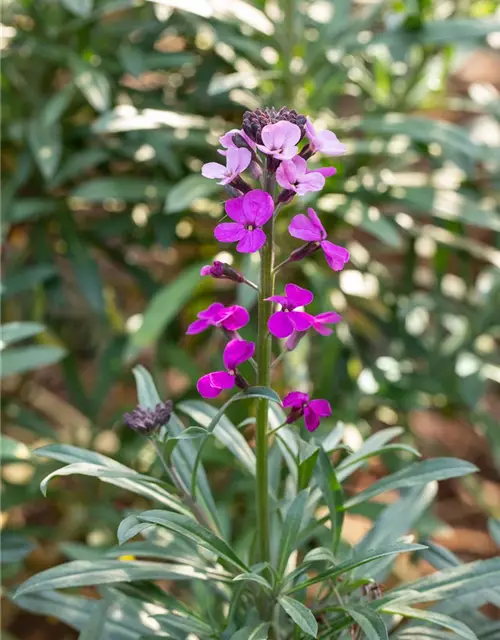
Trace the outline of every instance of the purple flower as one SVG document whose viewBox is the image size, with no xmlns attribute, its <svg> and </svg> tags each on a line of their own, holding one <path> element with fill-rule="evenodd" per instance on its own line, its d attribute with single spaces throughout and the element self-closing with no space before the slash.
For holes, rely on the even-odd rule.
<svg viewBox="0 0 500 640">
<path fill-rule="evenodd" d="M 321 152 L 327 155 L 334 156 L 340 156 L 346 153 L 347 147 L 339 141 L 336 135 L 332 132 L 328 130 L 318 132 L 317 133 L 308 117 L 306 123 L 306 134 L 310 142 L 310 148 L 312 152 Z"/>
<path fill-rule="evenodd" d="M 132 411 L 124 414 L 123 419 L 125 424 L 130 428 L 145 435 L 150 435 L 157 431 L 161 426 L 165 425 L 169 422 L 173 408 L 173 404 L 171 400 L 159 403 L 153 408 L 145 408 L 138 406 Z"/>
<path fill-rule="evenodd" d="M 320 419 L 328 417 L 332 414 L 331 406 L 328 401 L 321 399 L 310 400 L 310 396 L 305 393 L 295 391 L 288 394 L 283 401 L 283 406 L 291 409 L 286 421 L 289 425 L 294 422 L 304 415 L 305 417 L 305 425 L 308 431 L 312 432 L 316 430 L 320 424 Z"/>
<path fill-rule="evenodd" d="M 296 215 L 292 220 L 288 228 L 289 232 L 293 237 L 307 241 L 316 243 L 324 252 L 327 263 L 334 271 L 341 271 L 349 259 L 349 252 L 344 248 L 334 244 L 327 240 L 326 241 L 327 233 L 316 213 L 312 208 L 307 208 L 309 218 L 303 214 Z"/>
<path fill-rule="evenodd" d="M 292 158 L 297 154 L 298 150 L 297 144 L 301 137 L 301 133 L 300 129 L 297 125 L 287 121 L 282 121 L 264 126 L 261 133 L 263 144 L 258 144 L 257 148 L 264 153 L 280 160 L 287 160 Z"/>
<path fill-rule="evenodd" d="M 240 136 L 247 145 L 251 149 L 255 150 L 257 144 L 242 130 L 236 129 L 232 129 L 225 134 L 219 138 L 219 141 L 225 149 L 223 150 L 218 150 L 218 153 L 224 156 L 228 155 L 227 154 L 227 150 L 231 148 L 245 148 L 241 145 L 236 145 L 234 141 L 234 136 L 236 135 Z"/>
<path fill-rule="evenodd" d="M 229 331 L 235 331 L 241 328 L 247 324 L 249 320 L 249 315 L 246 309 L 238 305 L 234 305 L 227 307 L 220 303 L 214 303 L 206 309 L 197 314 L 198 319 L 190 324 L 186 332 L 189 336 L 200 333 L 204 331 L 211 326 L 220 327 Z"/>
<path fill-rule="evenodd" d="M 317 315 L 313 317 L 312 324 L 311 326 L 320 334 L 324 336 L 332 335 L 333 331 L 328 325 L 338 323 L 343 319 L 338 313 L 334 312 L 325 312 Z"/>
<path fill-rule="evenodd" d="M 232 389 L 238 382 L 240 377 L 236 370 L 239 365 L 253 357 L 255 350 L 255 343 L 242 340 L 234 339 L 229 342 L 224 349 L 223 357 L 224 365 L 227 371 L 216 371 L 205 375 L 200 378 L 197 383 L 197 389 L 201 396 L 205 398 L 212 398 L 216 397 L 221 393 L 223 389 Z"/>
<path fill-rule="evenodd" d="M 206 163 L 202 167 L 202 175 L 207 178 L 214 179 L 220 179 L 218 184 L 227 185 L 237 178 L 250 164 L 252 156 L 251 152 L 247 149 L 234 147 L 227 150 L 226 161 L 226 166 L 215 162 Z"/>
<path fill-rule="evenodd" d="M 281 310 L 271 315 L 268 322 L 268 327 L 271 334 L 279 338 L 285 338 L 291 335 L 295 331 L 306 331 L 312 326 L 313 318 L 311 315 L 303 311 L 296 311 L 297 308 L 310 304 L 314 298 L 313 293 L 294 284 L 287 284 L 285 287 L 286 296 L 271 296 L 265 300 L 276 302 L 281 305 Z"/>
<path fill-rule="evenodd" d="M 321 191 L 325 183 L 325 173 L 332 176 L 336 170 L 332 167 L 308 172 L 306 160 L 296 155 L 292 160 L 286 160 L 282 161 L 276 172 L 276 179 L 279 185 L 285 189 L 294 191 L 299 195 L 304 195 L 309 192 Z"/>
<path fill-rule="evenodd" d="M 220 223 L 214 230 L 215 238 L 221 242 L 238 242 L 236 248 L 239 253 L 252 253 L 257 251 L 266 243 L 266 236 L 261 227 L 272 217 L 274 210 L 273 198 L 267 193 L 261 190 L 253 190 L 248 193 L 235 199 L 226 201 L 225 208 L 227 215 L 236 222 L 230 223 Z"/>
</svg>

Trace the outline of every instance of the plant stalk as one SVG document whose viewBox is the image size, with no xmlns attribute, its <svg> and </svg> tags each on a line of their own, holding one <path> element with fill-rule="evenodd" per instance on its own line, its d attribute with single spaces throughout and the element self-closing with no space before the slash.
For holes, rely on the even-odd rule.
<svg viewBox="0 0 500 640">
<path fill-rule="evenodd" d="M 270 386 L 272 347 L 271 337 L 268 331 L 268 322 L 272 309 L 272 303 L 264 300 L 274 294 L 274 278 L 273 274 L 274 252 L 274 217 L 265 225 L 264 230 L 267 236 L 267 241 L 261 251 L 261 259 L 260 282 L 258 304 L 258 325 L 256 350 L 257 372 L 257 385 L 266 387 Z M 260 399 L 257 406 L 256 423 L 256 489 L 257 519 L 257 543 L 259 562 L 269 561 L 270 552 L 269 537 L 268 469 L 268 423 L 269 401 L 265 399 Z M 265 182 L 266 191 L 273 195 L 275 182 L 274 175 L 267 174 Z"/>
</svg>

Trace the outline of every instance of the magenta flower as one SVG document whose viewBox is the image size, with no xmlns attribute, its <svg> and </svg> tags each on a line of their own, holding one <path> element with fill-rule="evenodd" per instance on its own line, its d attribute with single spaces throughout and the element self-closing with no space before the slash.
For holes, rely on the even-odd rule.
<svg viewBox="0 0 500 640">
<path fill-rule="evenodd" d="M 311 303 L 314 298 L 313 292 L 293 284 L 287 284 L 285 287 L 286 296 L 271 296 L 265 300 L 276 302 L 281 305 L 281 309 L 270 316 L 268 323 L 268 328 L 271 334 L 279 338 L 285 338 L 291 335 L 295 331 L 306 331 L 312 326 L 313 318 L 311 315 L 303 311 L 296 311 L 297 308 L 305 306 Z"/>
<path fill-rule="evenodd" d="M 349 259 L 349 252 L 344 248 L 334 244 L 327 240 L 326 241 L 327 233 L 316 213 L 312 208 L 307 208 L 309 218 L 303 214 L 296 215 L 292 220 L 288 228 L 289 232 L 293 237 L 307 241 L 316 243 L 324 252 L 327 263 L 334 271 L 341 271 Z"/>
<path fill-rule="evenodd" d="M 206 163 L 202 167 L 202 175 L 207 178 L 221 180 L 218 184 L 227 185 L 237 178 L 250 164 L 252 156 L 251 152 L 247 149 L 234 147 L 227 150 L 226 161 L 226 166 L 215 162 Z"/>
<path fill-rule="evenodd" d="M 224 365 L 227 371 L 216 371 L 205 375 L 200 378 L 197 383 L 197 389 L 201 396 L 205 398 L 212 398 L 216 397 L 225 389 L 231 389 L 237 384 L 241 384 L 241 376 L 236 372 L 239 365 L 253 357 L 255 350 L 255 344 L 244 340 L 234 339 L 229 342 L 224 349 L 223 357 Z"/>
<path fill-rule="evenodd" d="M 189 325 L 186 334 L 191 335 L 201 333 L 211 326 L 220 327 L 229 331 L 235 331 L 241 328 L 247 324 L 249 320 L 249 315 L 246 309 L 238 305 L 234 305 L 227 307 L 220 303 L 214 303 L 206 309 L 197 314 L 198 319 Z"/>
<path fill-rule="evenodd" d="M 243 275 L 234 269 L 228 264 L 215 260 L 212 265 L 206 265 L 201 268 L 200 273 L 201 276 L 210 276 L 217 279 L 227 279 L 239 283 L 245 282 L 245 279 Z"/>
<path fill-rule="evenodd" d="M 331 406 L 328 401 L 321 399 L 310 400 L 310 396 L 305 393 L 295 391 L 289 393 L 283 400 L 283 407 L 290 407 L 291 410 L 287 417 L 286 423 L 290 424 L 294 422 L 304 415 L 305 417 L 305 425 L 308 431 L 312 432 L 316 430 L 320 424 L 320 419 L 328 417 L 332 414 Z"/>
<path fill-rule="evenodd" d="M 233 137 L 236 135 L 240 136 L 248 146 L 251 149 L 255 150 L 257 144 L 242 130 L 236 129 L 232 129 L 225 134 L 219 138 L 219 141 L 225 149 L 223 150 L 218 150 L 218 153 L 225 156 L 227 155 L 227 150 L 231 148 L 245 148 L 243 147 L 238 147 L 234 142 Z"/>
<path fill-rule="evenodd" d="M 333 331 L 328 325 L 338 323 L 343 319 L 338 313 L 334 312 L 325 312 L 317 315 L 313 316 L 312 323 L 311 327 L 315 329 L 318 333 L 324 336 L 332 335 Z"/>
<path fill-rule="evenodd" d="M 323 171 L 332 176 L 336 171 L 333 167 L 315 171 L 308 171 L 306 159 L 296 156 L 291 160 L 286 160 L 282 161 L 276 172 L 276 179 L 279 185 L 285 189 L 294 191 L 299 195 L 304 195 L 309 192 L 319 191 L 324 187 L 325 181 L 325 177 Z"/>
<path fill-rule="evenodd" d="M 220 223 L 214 230 L 215 238 L 221 242 L 238 242 L 236 250 L 241 253 L 252 253 L 257 251 L 266 243 L 266 236 L 261 227 L 272 217 L 274 210 L 274 205 L 272 197 L 264 191 L 256 189 L 240 197 L 226 201 L 225 208 L 227 215 L 236 222 L 230 223 Z"/>
<path fill-rule="evenodd" d="M 297 125 L 287 121 L 281 121 L 276 123 L 267 125 L 262 128 L 261 135 L 263 144 L 258 144 L 257 148 L 264 153 L 280 160 L 288 160 L 292 158 L 297 154 L 298 150 L 297 144 L 301 137 L 301 133 L 300 129 Z"/>
<path fill-rule="evenodd" d="M 340 142 L 335 134 L 328 130 L 318 132 L 317 133 L 308 117 L 306 123 L 306 134 L 310 142 L 310 148 L 312 152 L 321 152 L 327 155 L 334 156 L 340 156 L 346 153 L 347 149 L 346 145 Z"/>
</svg>

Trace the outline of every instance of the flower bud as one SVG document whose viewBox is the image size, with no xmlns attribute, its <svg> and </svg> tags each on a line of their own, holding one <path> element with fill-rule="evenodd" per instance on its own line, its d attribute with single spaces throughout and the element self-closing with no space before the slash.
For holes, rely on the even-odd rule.
<svg viewBox="0 0 500 640">
<path fill-rule="evenodd" d="M 317 251 L 320 247 L 319 242 L 310 242 L 293 251 L 288 259 L 288 262 L 299 261 L 308 257 Z"/>
<path fill-rule="evenodd" d="M 226 279 L 239 283 L 243 283 L 245 280 L 244 276 L 239 272 L 232 268 L 229 264 L 218 261 L 214 261 L 212 265 L 203 266 L 200 272 L 200 275 L 205 276 L 209 275 L 215 278 Z"/>
<path fill-rule="evenodd" d="M 295 196 L 295 192 L 293 190 L 289 189 L 284 189 L 279 193 L 278 198 L 278 203 L 283 204 L 287 204 L 291 202 Z"/>
<path fill-rule="evenodd" d="M 235 375 L 235 383 L 237 387 L 245 391 L 249 388 L 249 384 L 246 380 L 240 373 L 236 372 Z"/>
<path fill-rule="evenodd" d="M 172 401 L 169 400 L 163 403 L 158 403 L 154 409 L 143 408 L 138 405 L 131 413 L 124 413 L 123 420 L 126 425 L 133 430 L 144 435 L 150 435 L 154 433 L 161 427 L 167 424 L 170 419 L 173 407 Z"/>
<path fill-rule="evenodd" d="M 238 176 L 229 184 L 243 194 L 247 193 L 252 190 L 252 187 L 240 176 Z M 240 193 L 237 195 L 241 195 Z"/>
</svg>

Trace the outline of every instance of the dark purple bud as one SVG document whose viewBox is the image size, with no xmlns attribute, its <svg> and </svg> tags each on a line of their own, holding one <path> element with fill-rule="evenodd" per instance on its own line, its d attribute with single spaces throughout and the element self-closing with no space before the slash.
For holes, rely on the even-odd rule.
<svg viewBox="0 0 500 640">
<path fill-rule="evenodd" d="M 290 189 L 284 189 L 279 193 L 278 198 L 278 203 L 283 204 L 287 204 L 291 202 L 295 196 L 296 195 L 294 191 Z"/>
<path fill-rule="evenodd" d="M 227 184 L 223 186 L 230 197 L 231 198 L 236 198 L 241 196 L 242 192 L 237 189 L 230 184 Z"/>
<path fill-rule="evenodd" d="M 241 148 L 245 148 L 249 150 L 253 153 L 253 150 L 248 143 L 241 134 L 237 133 L 233 135 L 232 140 L 236 147 Z"/>
<path fill-rule="evenodd" d="M 124 423 L 131 429 L 144 435 L 151 435 L 161 427 L 169 422 L 173 408 L 173 402 L 169 400 L 162 403 L 158 403 L 154 409 L 147 409 L 137 406 L 132 412 L 124 414 L 123 419 Z"/>
<path fill-rule="evenodd" d="M 294 350 L 302 339 L 304 337 L 307 335 L 307 331 L 294 331 L 287 340 L 285 344 L 286 351 L 290 351 Z"/>
<path fill-rule="evenodd" d="M 245 391 L 249 388 L 249 384 L 243 376 L 237 372 L 235 374 L 235 383 L 237 387 Z"/>
<path fill-rule="evenodd" d="M 240 283 L 244 282 L 245 280 L 244 276 L 239 272 L 232 268 L 229 264 L 218 261 L 214 261 L 212 265 L 203 266 L 199 274 L 203 276 L 209 275 L 215 278 L 228 279 L 235 282 Z"/>
<path fill-rule="evenodd" d="M 268 155 L 267 158 L 266 168 L 268 172 L 274 174 L 277 170 L 280 164 L 280 160 L 277 159 L 272 156 Z"/>
<path fill-rule="evenodd" d="M 252 162 L 249 167 L 250 174 L 251 174 L 253 179 L 255 180 L 259 180 L 261 178 L 262 174 L 262 170 L 259 164 L 255 163 L 257 162 Z"/>
<path fill-rule="evenodd" d="M 230 184 L 231 184 L 231 186 L 238 190 L 242 193 L 247 193 L 252 190 L 252 188 L 241 176 L 237 176 Z"/>
<path fill-rule="evenodd" d="M 320 247 L 320 242 L 310 242 L 306 244 L 293 251 L 288 259 L 288 262 L 299 261 L 308 257 L 317 251 Z"/>
</svg>

